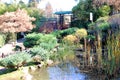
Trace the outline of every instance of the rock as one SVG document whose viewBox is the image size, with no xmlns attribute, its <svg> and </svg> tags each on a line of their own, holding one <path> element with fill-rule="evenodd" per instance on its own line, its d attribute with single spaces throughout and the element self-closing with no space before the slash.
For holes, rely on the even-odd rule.
<svg viewBox="0 0 120 80">
<path fill-rule="evenodd" d="M 41 60 L 40 64 L 37 65 L 37 68 L 40 68 L 46 64 L 42 61 Z"/>
<path fill-rule="evenodd" d="M 49 66 L 53 64 L 53 61 L 48 59 L 46 62 Z"/>
<path fill-rule="evenodd" d="M 30 66 L 29 68 L 30 70 L 35 71 L 36 69 L 34 66 Z"/>
<path fill-rule="evenodd" d="M 36 62 L 40 62 L 41 61 L 41 57 L 38 55 L 37 55 L 33 57 L 33 60 Z"/>
<path fill-rule="evenodd" d="M 38 64 L 37 67 L 40 68 L 44 65 L 41 64 Z"/>
<path fill-rule="evenodd" d="M 32 80 L 32 75 L 29 74 L 28 69 L 29 68 L 24 68 L 23 70 L 24 76 L 21 77 L 21 80 Z"/>
</svg>

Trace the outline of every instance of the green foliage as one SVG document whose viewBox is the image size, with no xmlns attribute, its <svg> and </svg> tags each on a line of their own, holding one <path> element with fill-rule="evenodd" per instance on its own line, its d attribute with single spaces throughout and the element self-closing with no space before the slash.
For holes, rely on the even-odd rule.
<svg viewBox="0 0 120 80">
<path fill-rule="evenodd" d="M 60 39 L 68 35 L 73 34 L 75 33 L 78 28 L 74 27 L 75 28 L 69 28 L 64 30 L 60 30 L 52 32 L 51 34 L 55 35 L 58 39 Z"/>
<path fill-rule="evenodd" d="M 45 49 L 40 47 L 39 45 L 38 47 L 34 47 L 30 50 L 30 54 L 33 56 L 39 55 L 42 60 L 46 60 L 49 59 L 50 53 L 46 50 Z"/>
<path fill-rule="evenodd" d="M 44 35 L 39 33 L 38 34 L 36 33 L 31 33 L 33 34 L 29 34 L 25 37 L 24 46 L 27 47 L 31 47 L 36 46 L 40 44 L 40 38 Z"/>
<path fill-rule="evenodd" d="M 90 12 L 92 12 L 94 16 L 93 21 L 97 21 L 96 20 L 99 16 L 97 10 L 98 9 L 94 6 L 93 5 L 93 0 L 79 0 L 79 3 L 74 7 L 73 7 L 72 11 L 76 19 L 77 20 L 73 21 L 73 24 L 70 26 L 82 27 L 83 28 L 87 28 L 87 24 L 90 23 L 89 18 Z M 75 22 L 75 25 L 74 23 Z M 77 24 L 79 25 L 76 25 Z"/>
<path fill-rule="evenodd" d="M 43 43 L 49 43 L 47 44 L 52 43 L 54 44 L 55 43 L 56 45 L 57 41 L 56 37 L 52 36 L 54 35 L 49 34 L 45 34 L 41 37 L 40 42 Z"/>
<path fill-rule="evenodd" d="M 91 40 L 95 40 L 95 36 L 93 35 L 87 35 L 87 37 L 86 38 Z"/>
<path fill-rule="evenodd" d="M 89 24 L 88 25 L 88 29 L 93 30 L 95 29 L 95 23 L 94 22 Z"/>
<path fill-rule="evenodd" d="M 110 26 L 108 22 L 103 22 L 104 23 L 100 23 L 98 26 L 99 30 L 103 30 L 102 31 L 109 29 Z"/>
<path fill-rule="evenodd" d="M 7 7 L 4 3 L 0 3 L 0 15 L 6 12 Z"/>
<path fill-rule="evenodd" d="M 80 0 L 78 4 L 74 7 L 73 8 L 72 10 L 75 15 L 75 17 L 76 15 L 78 19 L 81 20 L 89 20 L 89 14 L 91 11 L 92 13 L 94 9 L 93 8 L 92 4 L 92 0 Z"/>
<path fill-rule="evenodd" d="M 112 36 L 110 33 L 107 39 L 107 53 L 106 51 L 107 56 L 103 59 L 103 66 L 107 76 L 110 75 L 116 75 L 116 72 L 119 70 L 120 66 L 120 30 L 117 30 L 117 31 L 112 34 Z"/>
<path fill-rule="evenodd" d="M 18 5 L 16 4 L 11 4 L 7 5 L 7 7 L 6 11 L 11 12 L 13 12 L 17 10 L 18 9 Z"/>
<path fill-rule="evenodd" d="M 50 43 L 40 43 L 40 46 L 48 51 L 52 50 L 55 46 L 57 44 L 52 43 L 54 44 Z"/>
<path fill-rule="evenodd" d="M 60 45 L 56 56 L 57 56 L 57 59 L 61 60 L 59 61 L 69 60 L 73 60 L 75 56 L 74 55 L 74 47 L 75 49 L 74 45 L 72 45 L 70 46 L 64 43 Z"/>
<path fill-rule="evenodd" d="M 109 6 L 107 5 L 103 5 L 103 6 L 99 8 L 99 14 L 101 17 L 108 16 L 110 12 L 111 11 Z"/>
<path fill-rule="evenodd" d="M 40 40 L 40 46 L 45 49 L 50 50 L 51 50 L 57 45 L 57 41 L 56 37 L 50 34 L 45 34 L 47 35 L 43 35 Z"/>
<path fill-rule="evenodd" d="M 88 25 L 89 27 L 89 29 L 94 30 L 98 30 L 96 29 L 103 31 L 104 32 L 110 28 L 110 22 L 109 24 L 108 19 L 111 17 L 108 16 L 104 16 L 106 17 L 101 17 L 96 20 L 95 22 Z"/>
<path fill-rule="evenodd" d="M 26 8 L 27 8 L 27 6 L 23 1 L 19 1 L 18 7 L 21 9 Z"/>
<path fill-rule="evenodd" d="M 102 22 L 109 21 L 107 20 L 111 17 L 107 16 L 103 16 L 105 17 L 101 17 L 96 20 L 96 22 Z"/>
<path fill-rule="evenodd" d="M 21 51 L 22 49 L 22 47 L 18 45 L 16 45 L 14 49 L 16 51 Z"/>
<path fill-rule="evenodd" d="M 77 37 L 81 39 L 82 38 L 86 37 L 87 35 L 87 30 L 83 28 L 82 29 L 78 29 L 75 34 Z"/>
<path fill-rule="evenodd" d="M 43 11 L 39 9 L 35 8 L 33 8 L 29 7 L 31 8 L 26 8 L 24 9 L 28 12 L 28 16 L 29 14 L 32 18 L 33 17 L 37 19 L 32 23 L 36 25 L 36 26 L 33 30 L 33 31 L 37 31 L 38 33 L 39 28 L 42 24 L 42 22 L 40 20 L 44 19 L 43 15 Z"/>
<path fill-rule="evenodd" d="M 14 33 L 3 33 L 5 34 L 1 33 L 0 34 L 0 47 L 1 47 L 6 43 L 11 42 L 16 40 L 16 34 Z"/>
<path fill-rule="evenodd" d="M 64 43 L 71 45 L 77 44 L 79 42 L 78 38 L 74 35 L 68 35 L 64 37 L 63 40 Z"/>
<path fill-rule="evenodd" d="M 79 20 L 75 20 L 71 22 L 70 26 L 73 27 L 82 28 L 86 28 L 87 29 L 88 28 L 87 24 L 91 23 L 88 21 Z"/>
<path fill-rule="evenodd" d="M 57 40 L 56 37 L 50 34 L 46 34 L 36 33 L 31 33 L 33 34 L 29 34 L 25 37 L 24 46 L 26 47 L 30 47 L 39 46 L 39 45 L 43 48 L 49 50 L 53 49 L 57 44 Z"/>
<path fill-rule="evenodd" d="M 20 3 L 19 5 L 15 4 L 10 4 L 0 3 L 0 15 L 5 13 L 6 12 L 13 12 L 17 10 L 20 6 Z"/>
<path fill-rule="evenodd" d="M 4 34 L 0 34 L 0 47 L 2 47 L 5 43 L 5 35 Z"/>
<path fill-rule="evenodd" d="M 27 53 L 23 52 L 19 52 L 19 53 L 14 54 L 0 60 L 0 65 L 1 65 L 7 68 L 17 68 L 24 65 L 25 64 L 30 61 L 31 57 L 31 55 Z"/>
<path fill-rule="evenodd" d="M 13 12 L 17 10 L 18 9 L 24 9 L 29 13 L 27 14 L 31 17 L 37 18 L 36 19 L 36 20 L 32 23 L 36 25 L 36 28 L 33 29 L 33 31 L 38 31 L 40 26 L 42 25 L 42 22 L 39 21 L 43 18 L 43 12 L 44 14 L 43 10 L 37 9 L 38 8 L 27 7 L 27 5 L 20 1 L 19 4 L 13 4 L 15 3 L 11 4 L 0 3 L 0 15 L 4 14 L 6 12 Z"/>
</svg>

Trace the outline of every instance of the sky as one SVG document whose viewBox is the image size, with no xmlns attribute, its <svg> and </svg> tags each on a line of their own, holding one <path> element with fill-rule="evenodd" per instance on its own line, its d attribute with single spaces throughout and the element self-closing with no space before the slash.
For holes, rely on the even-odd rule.
<svg viewBox="0 0 120 80">
<path fill-rule="evenodd" d="M 63 11 L 67 11 L 72 10 L 73 6 L 74 6 L 78 3 L 73 0 L 43 0 L 42 2 L 41 0 L 40 7 L 41 8 L 45 8 L 45 4 L 47 4 L 49 2 L 52 6 L 53 10 L 55 10 L 59 11 L 59 10 Z"/>
<path fill-rule="evenodd" d="M 74 1 L 76 0 L 42 0 L 40 3 L 39 7 L 42 9 L 44 9 L 46 4 L 49 2 L 51 5 L 54 11 L 68 11 L 72 10 L 73 6 L 74 6 L 78 3 Z M 10 2 L 14 0 L 1 0 L 4 2 L 10 3 Z M 29 1 L 27 0 L 22 0 L 26 3 Z M 19 2 L 19 0 L 16 1 Z"/>
</svg>

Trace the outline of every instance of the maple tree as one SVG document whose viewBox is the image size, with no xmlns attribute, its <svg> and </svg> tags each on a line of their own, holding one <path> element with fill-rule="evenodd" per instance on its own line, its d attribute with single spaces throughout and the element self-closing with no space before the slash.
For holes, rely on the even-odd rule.
<svg viewBox="0 0 120 80">
<path fill-rule="evenodd" d="M 0 16 L 0 32 L 5 32 L 3 33 L 8 32 L 14 33 L 17 32 L 25 32 L 33 29 L 35 27 L 32 25 L 32 21 L 36 20 L 34 19 L 36 18 L 31 17 L 30 18 L 25 10 L 22 10 L 18 9 L 17 11 L 13 12 L 7 12 L 4 14 Z"/>
</svg>

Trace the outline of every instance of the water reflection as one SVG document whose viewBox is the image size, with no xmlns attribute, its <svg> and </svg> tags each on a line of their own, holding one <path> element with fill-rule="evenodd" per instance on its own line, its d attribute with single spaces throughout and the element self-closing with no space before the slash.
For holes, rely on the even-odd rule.
<svg viewBox="0 0 120 80">
<path fill-rule="evenodd" d="M 103 80 L 102 77 L 102 76 L 94 74 L 91 74 L 81 73 L 77 67 L 70 62 L 66 62 L 68 63 L 63 63 L 55 66 L 44 68 L 38 69 L 35 71 L 30 71 L 30 73 L 33 77 L 32 80 Z M 114 80 L 120 80 L 120 78 L 116 79 L 111 79 Z"/>
<path fill-rule="evenodd" d="M 33 77 L 32 80 L 88 80 L 87 77 L 87 75 L 83 73 L 80 73 L 78 68 L 73 65 L 73 64 L 69 62 L 67 63 L 60 64 L 52 67 L 38 69 L 34 71 L 30 71 L 30 73 Z"/>
<path fill-rule="evenodd" d="M 65 64 L 61 64 L 53 67 L 49 67 L 47 71 L 48 71 L 50 79 L 49 77 L 49 80 L 86 80 L 86 75 L 82 73 L 78 72 L 79 71 L 78 68 L 74 67 L 71 63 L 67 63 Z"/>
</svg>

